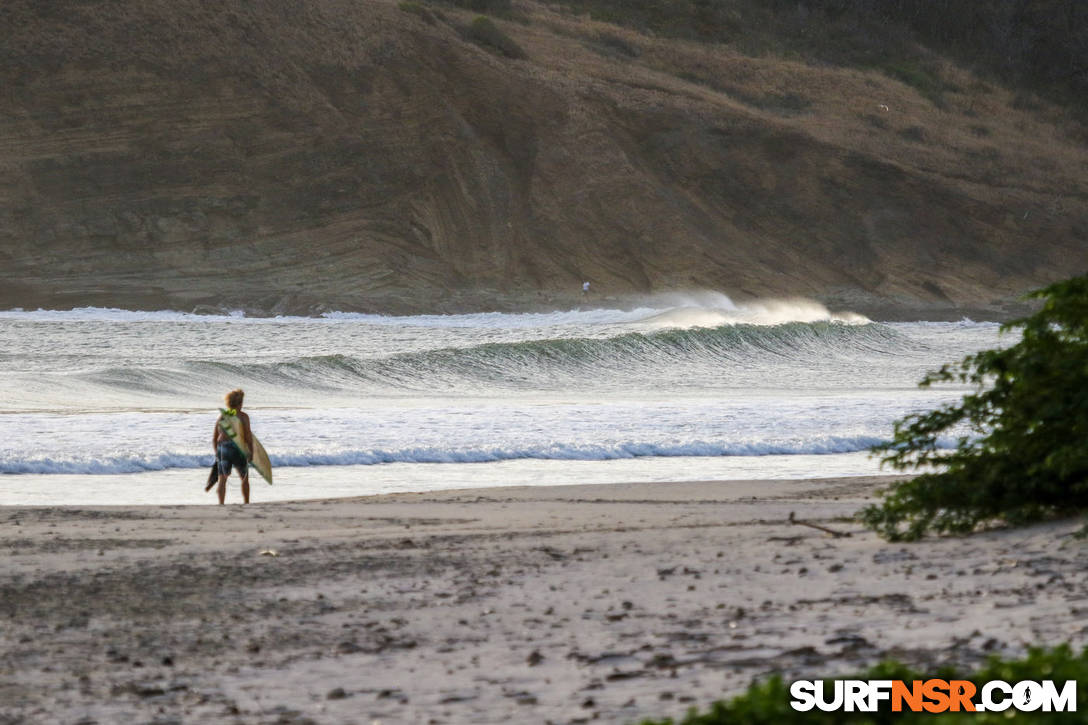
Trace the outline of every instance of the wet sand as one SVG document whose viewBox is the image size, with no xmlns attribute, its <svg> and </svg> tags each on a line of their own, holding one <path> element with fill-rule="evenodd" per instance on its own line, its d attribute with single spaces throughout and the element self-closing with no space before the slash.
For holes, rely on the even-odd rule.
<svg viewBox="0 0 1088 725">
<path fill-rule="evenodd" d="M 990 653 L 1017 654 L 1028 645 L 1088 642 L 1088 547 L 1071 536 L 1082 524 L 1074 520 L 905 545 L 885 543 L 848 518 L 889 478 L 508 488 L 242 506 L 0 508 L 0 723 L 93 722 L 357 723 L 628 722 L 681 713 L 743 689 L 753 678 L 780 671 L 788 678 L 848 673 L 889 655 L 928 669 L 947 663 L 973 664 Z M 791 514 L 850 536 L 837 536 L 788 522 Z"/>
</svg>

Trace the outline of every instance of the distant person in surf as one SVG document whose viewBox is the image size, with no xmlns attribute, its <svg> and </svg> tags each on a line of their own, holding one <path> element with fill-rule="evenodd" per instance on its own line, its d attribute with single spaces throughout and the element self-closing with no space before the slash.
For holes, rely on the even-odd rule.
<svg viewBox="0 0 1088 725">
<path fill-rule="evenodd" d="M 583 297 L 588 296 L 590 289 L 590 281 L 584 281 L 582 285 L 582 293 Z"/>
<path fill-rule="evenodd" d="M 241 411 L 244 398 L 244 391 L 236 388 L 225 396 L 225 408 L 216 420 L 213 441 L 218 469 L 218 486 L 217 493 L 220 506 L 225 503 L 226 481 L 234 466 L 240 478 L 244 503 L 248 504 L 250 495 L 249 478 L 249 464 L 252 459 L 251 454 L 247 455 L 232 439 L 223 425 L 224 416 L 235 416 L 241 423 L 245 451 L 254 451 L 250 420 L 247 414 Z"/>
</svg>

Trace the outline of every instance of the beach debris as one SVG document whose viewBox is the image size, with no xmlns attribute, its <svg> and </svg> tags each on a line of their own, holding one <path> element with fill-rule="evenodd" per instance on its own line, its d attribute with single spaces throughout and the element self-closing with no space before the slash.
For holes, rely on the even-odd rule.
<svg viewBox="0 0 1088 725">
<path fill-rule="evenodd" d="M 515 700 L 520 705 L 534 705 L 538 704 L 538 698 L 530 692 L 525 690 L 517 691 L 507 691 L 503 690 L 503 696 Z"/>
<path fill-rule="evenodd" d="M 659 653 L 654 654 L 646 663 L 646 666 L 661 669 L 671 669 L 676 667 L 679 663 L 671 653 Z"/>
<path fill-rule="evenodd" d="M 563 560 L 567 558 L 567 555 L 555 548 L 547 546 L 537 547 L 537 550 L 542 552 L 554 560 Z"/>
<path fill-rule="evenodd" d="M 106 656 L 109 661 L 115 663 L 124 663 L 129 661 L 129 656 L 121 652 L 115 647 L 111 646 L 106 651 Z"/>
<path fill-rule="evenodd" d="M 117 683 L 111 689 L 111 693 L 115 696 L 127 693 L 133 694 L 142 698 L 150 698 L 159 697 L 171 693 L 180 692 L 189 690 L 189 685 L 183 682 L 134 681 L 127 683 Z"/>
<path fill-rule="evenodd" d="M 837 531 L 821 525 L 808 522 L 795 518 L 795 514 L 792 510 L 789 514 L 788 520 L 791 525 L 800 525 L 810 527 L 829 534 L 836 538 L 847 537 L 851 536 L 851 532 L 845 532 Z"/>
<path fill-rule="evenodd" d="M 544 659 L 543 655 L 537 650 L 533 650 L 527 658 L 527 662 L 528 666 L 533 667 L 539 665 Z"/>
<path fill-rule="evenodd" d="M 452 704 L 471 701 L 477 698 L 476 693 L 460 692 L 456 692 L 440 699 L 438 704 Z"/>
<path fill-rule="evenodd" d="M 344 699 L 348 697 L 348 693 L 341 687 L 336 687 L 328 692 L 326 695 L 326 700 L 335 700 Z"/>
<path fill-rule="evenodd" d="M 821 656 L 818 650 L 811 646 L 805 646 L 784 651 L 779 656 L 786 658 L 795 658 L 806 664 L 818 662 Z"/>
<path fill-rule="evenodd" d="M 880 551 L 874 554 L 872 558 L 873 562 L 878 564 L 897 563 L 905 561 L 915 560 L 919 557 L 906 549 L 902 548 L 896 551 Z M 961 570 L 957 572 L 957 576 L 966 576 L 966 572 Z"/>
<path fill-rule="evenodd" d="M 278 557 L 279 555 L 278 551 L 274 549 L 264 549 L 259 552 L 259 556 L 265 556 Z"/>
<path fill-rule="evenodd" d="M 166 691 L 164 687 L 156 683 L 136 683 L 131 686 L 131 691 L 138 696 L 143 697 L 152 697 L 164 695 Z"/>
<path fill-rule="evenodd" d="M 843 652 L 873 648 L 874 645 L 861 635 L 854 633 L 844 633 L 824 640 L 826 645 L 841 645 L 843 648 Z"/>
</svg>

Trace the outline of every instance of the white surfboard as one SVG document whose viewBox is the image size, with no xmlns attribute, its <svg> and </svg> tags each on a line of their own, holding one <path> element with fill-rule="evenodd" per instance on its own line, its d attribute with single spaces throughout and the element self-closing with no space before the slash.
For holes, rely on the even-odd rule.
<svg viewBox="0 0 1088 725">
<path fill-rule="evenodd" d="M 243 425 L 241 420 L 237 416 L 229 415 L 224 409 L 220 409 L 221 415 L 218 422 L 220 427 L 235 445 L 249 458 L 249 452 L 245 443 Z M 269 457 L 263 446 L 255 435 L 251 434 L 253 447 L 251 464 L 268 484 L 272 485 L 272 469 Z"/>
</svg>

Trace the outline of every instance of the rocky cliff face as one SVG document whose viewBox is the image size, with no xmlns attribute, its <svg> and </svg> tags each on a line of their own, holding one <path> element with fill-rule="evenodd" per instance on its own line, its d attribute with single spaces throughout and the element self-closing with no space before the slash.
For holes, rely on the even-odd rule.
<svg viewBox="0 0 1088 725">
<path fill-rule="evenodd" d="M 52 0 L 6 0 L 0 17 L 0 307 L 98 305 L 186 309 L 220 306 L 303 313 L 326 309 L 431 311 L 561 304 L 578 293 L 583 278 L 608 297 L 690 288 L 711 288 L 737 296 L 803 295 L 878 315 L 1004 314 L 1016 294 L 1088 268 L 1088 151 L 1062 109 L 1014 102 L 1014 94 L 945 65 L 949 91 L 938 101 L 879 73 L 741 56 L 729 48 L 657 39 L 524 2 L 519 22 L 495 20 L 493 26 L 525 54 L 515 59 L 470 31 L 474 15 L 453 8 L 368 0 Z"/>
</svg>

